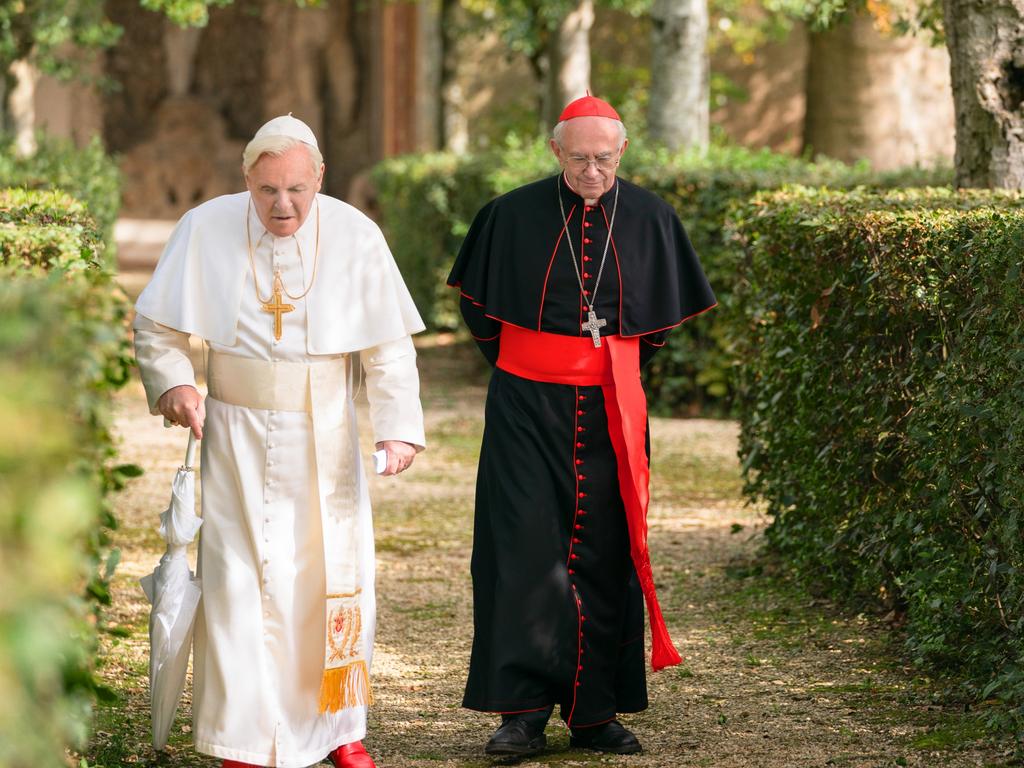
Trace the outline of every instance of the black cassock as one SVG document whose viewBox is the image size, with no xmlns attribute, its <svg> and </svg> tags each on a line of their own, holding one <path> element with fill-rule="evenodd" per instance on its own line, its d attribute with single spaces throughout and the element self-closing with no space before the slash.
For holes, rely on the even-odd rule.
<svg viewBox="0 0 1024 768">
<path fill-rule="evenodd" d="M 601 387 L 560 384 L 523 378 L 497 367 L 489 384 L 477 483 L 472 570 L 474 594 L 474 641 L 463 706 L 475 710 L 507 713 L 531 711 L 559 703 L 562 717 L 571 727 L 595 725 L 647 707 L 643 600 L 630 554 L 627 526 Z M 687 236 L 672 207 L 651 193 L 621 179 L 591 208 L 557 176 L 526 185 L 492 201 L 477 214 L 447 282 L 460 288 L 462 317 L 492 366 L 498 361 L 503 323 L 560 335 L 589 336 L 580 326 L 588 318 L 567 238 L 571 239 L 587 296 L 595 295 L 594 311 L 606 322 L 601 335 L 639 336 L 642 363 L 651 357 L 673 327 L 713 306 L 716 302 Z M 600 269 L 618 193 L 612 240 Z M 564 227 L 557 196 L 561 198 L 569 227 Z"/>
</svg>

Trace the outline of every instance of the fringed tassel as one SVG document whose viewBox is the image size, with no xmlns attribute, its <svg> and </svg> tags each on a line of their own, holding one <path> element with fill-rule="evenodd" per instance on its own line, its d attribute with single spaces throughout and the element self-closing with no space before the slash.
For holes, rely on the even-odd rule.
<svg viewBox="0 0 1024 768">
<path fill-rule="evenodd" d="M 631 554 L 635 564 L 640 586 L 646 602 L 652 638 L 652 649 L 651 660 L 654 671 L 658 671 L 666 667 L 680 664 L 682 660 L 673 643 L 667 629 L 657 597 L 648 553 L 634 550 Z"/>
<path fill-rule="evenodd" d="M 343 667 L 328 669 L 323 673 L 319 702 L 319 712 L 334 712 L 356 706 L 369 706 L 374 702 L 370 686 L 368 670 L 365 661 L 358 661 Z"/>
<path fill-rule="evenodd" d="M 652 633 L 652 654 L 651 658 L 654 671 L 658 671 L 666 667 L 680 664 L 682 659 L 673 644 L 667 629 L 658 603 L 656 599 L 652 588 L 647 597 L 647 605 L 650 616 L 650 622 Z"/>
</svg>

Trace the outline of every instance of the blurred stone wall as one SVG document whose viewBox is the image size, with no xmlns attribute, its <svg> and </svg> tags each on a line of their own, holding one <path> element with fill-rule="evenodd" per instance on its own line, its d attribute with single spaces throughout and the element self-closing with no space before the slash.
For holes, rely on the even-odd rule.
<svg viewBox="0 0 1024 768">
<path fill-rule="evenodd" d="M 140 9 L 137 0 L 108 0 L 108 13 L 125 31 L 118 45 L 104 55 L 103 72 L 117 87 L 99 92 L 80 86 L 59 86 L 44 77 L 37 104 L 38 123 L 61 135 L 83 141 L 100 132 L 109 150 L 120 155 L 124 179 L 124 216 L 146 218 L 174 218 L 204 199 L 245 189 L 240 170 L 242 149 L 257 128 L 268 118 L 290 112 L 307 122 L 318 136 L 327 166 L 324 191 L 344 198 L 365 198 L 365 172 L 385 154 L 413 150 L 417 144 L 416 101 L 412 96 L 418 66 L 415 47 L 418 9 L 415 3 L 386 0 L 328 0 L 312 8 L 276 0 L 238 0 L 226 7 L 212 9 L 206 28 L 182 30 L 158 14 Z"/>
<path fill-rule="evenodd" d="M 849 161 L 867 159 L 875 169 L 889 170 L 910 165 L 931 165 L 941 159 L 952 165 L 955 143 L 955 119 L 948 50 L 943 46 L 935 47 L 919 37 L 883 35 L 867 14 L 856 14 L 830 30 L 809 35 L 805 125 L 802 144 L 806 151 Z"/>
<path fill-rule="evenodd" d="M 744 56 L 738 56 L 727 50 L 720 50 L 712 57 L 712 72 L 727 79 L 728 85 L 712 104 L 712 123 L 734 142 L 750 147 L 766 147 L 793 155 L 802 149 L 805 112 L 808 63 L 808 45 L 806 29 L 797 24 L 784 40 L 770 41 Z"/>
<path fill-rule="evenodd" d="M 262 121 L 289 111 L 309 123 L 320 139 L 327 164 L 326 190 L 372 212 L 372 195 L 365 172 L 383 156 L 434 146 L 438 121 L 439 24 L 433 0 L 326 0 L 315 9 L 277 0 L 240 0 L 212 11 L 207 28 L 183 31 L 131 0 L 108 0 L 108 14 L 125 29 L 120 43 L 104 55 L 100 74 L 117 84 L 113 91 L 59 84 L 44 76 L 36 88 L 36 123 L 52 132 L 83 142 L 100 132 L 108 148 L 123 158 L 125 216 L 174 219 L 198 201 L 244 188 L 239 168 L 242 147 Z M 947 53 L 916 38 L 882 36 L 867 18 L 856 17 L 828 32 L 811 34 L 798 25 L 786 40 L 769 43 L 741 57 L 724 48 L 712 56 L 712 73 L 728 87 L 717 89 L 711 121 L 715 129 L 737 143 L 789 152 L 812 151 L 850 161 L 867 157 L 877 169 L 952 160 L 954 128 Z M 537 130 L 538 88 L 523 54 L 508 49 L 489 24 L 461 15 L 457 53 L 454 120 L 465 148 L 477 149 L 502 140 L 509 127 L 526 137 Z M 592 34 L 593 89 L 600 95 L 624 94 L 650 76 L 648 20 L 600 9 Z M 639 106 L 616 104 L 633 110 L 623 114 L 632 132 L 642 129 L 644 117 Z"/>
</svg>

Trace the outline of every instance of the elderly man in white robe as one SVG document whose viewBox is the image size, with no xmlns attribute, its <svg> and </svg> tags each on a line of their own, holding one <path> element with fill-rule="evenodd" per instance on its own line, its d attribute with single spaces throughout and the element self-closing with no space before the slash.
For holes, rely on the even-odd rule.
<svg viewBox="0 0 1024 768">
<path fill-rule="evenodd" d="M 362 743 L 371 696 L 369 674 L 375 624 L 374 559 L 370 504 L 358 446 L 353 397 L 364 377 L 376 447 L 387 456 L 382 475 L 405 471 L 425 442 L 412 335 L 424 327 L 380 231 L 366 216 L 339 200 L 320 194 L 324 167 L 313 132 L 291 115 L 275 118 L 261 128 L 243 152 L 243 171 L 248 192 L 215 198 L 187 212 L 174 230 L 151 281 L 136 303 L 135 346 L 151 411 L 202 438 L 202 530 L 197 564 L 203 592 L 194 638 L 193 734 L 197 750 L 223 759 L 224 768 L 252 765 L 297 768 L 329 759 L 338 768 L 374 768 Z M 189 355 L 189 335 L 205 340 L 208 398 L 199 395 Z"/>
</svg>

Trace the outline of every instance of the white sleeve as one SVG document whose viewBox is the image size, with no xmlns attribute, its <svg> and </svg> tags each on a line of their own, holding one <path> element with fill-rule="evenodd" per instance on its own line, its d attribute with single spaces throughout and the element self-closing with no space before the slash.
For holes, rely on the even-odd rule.
<svg viewBox="0 0 1024 768">
<path fill-rule="evenodd" d="M 419 382 L 416 364 L 416 353 L 411 337 L 407 336 L 395 341 L 389 342 L 361 351 L 360 356 L 365 373 L 367 393 L 375 443 L 387 440 L 403 441 L 414 445 L 419 452 L 426 447 L 422 408 L 419 397 Z"/>
<path fill-rule="evenodd" d="M 159 324 L 138 313 L 133 323 L 135 351 L 151 414 L 159 414 L 156 404 L 163 393 L 176 386 L 183 385 L 195 386 L 195 374 L 189 354 L 189 335 Z"/>
</svg>

